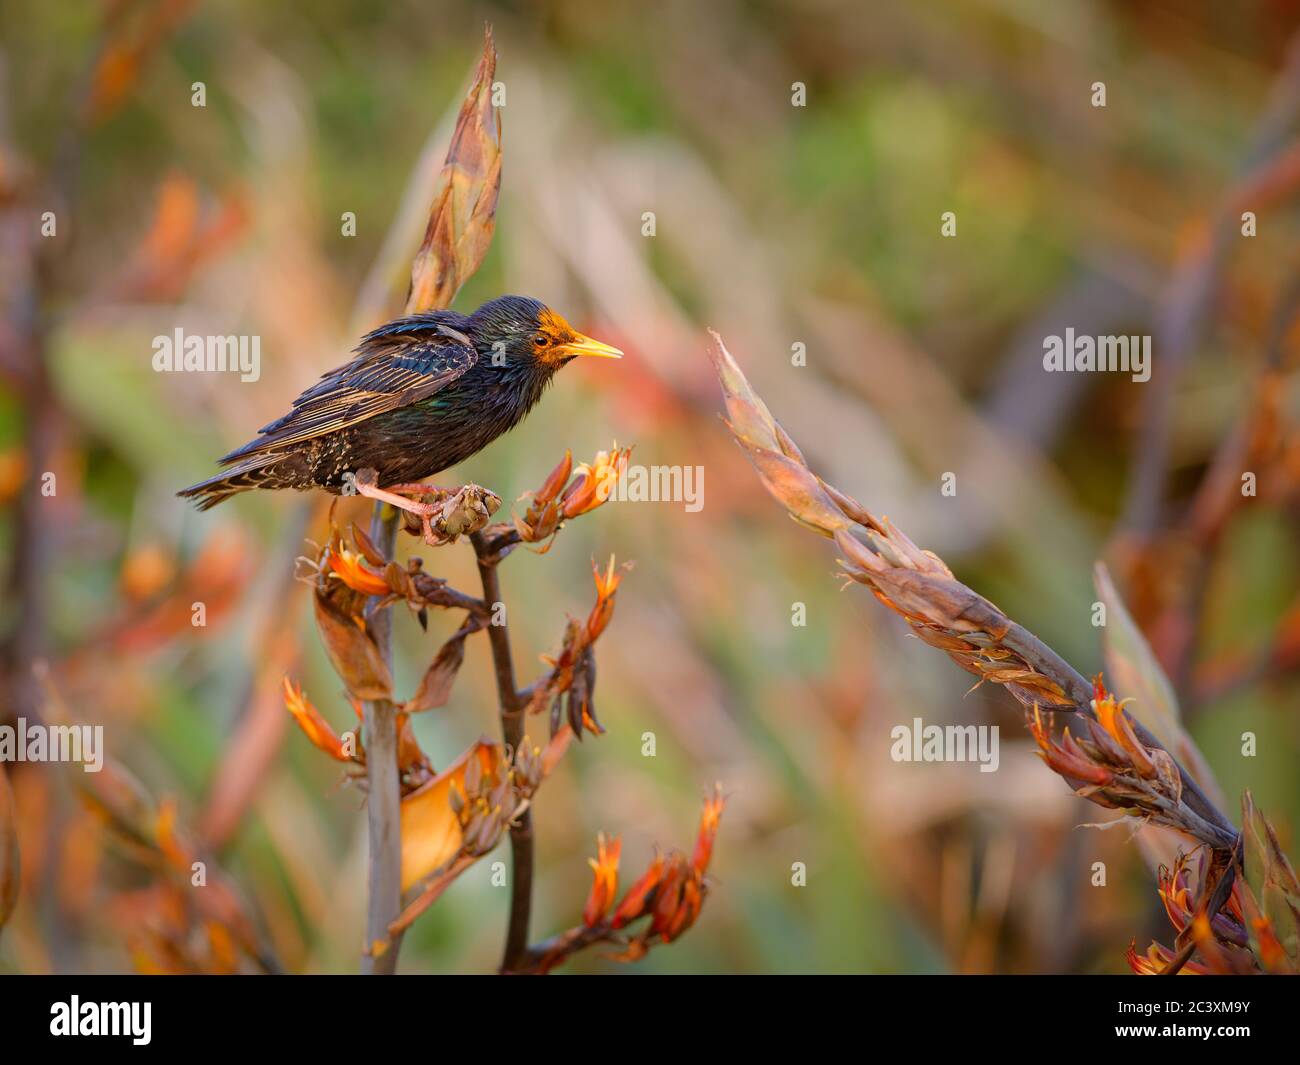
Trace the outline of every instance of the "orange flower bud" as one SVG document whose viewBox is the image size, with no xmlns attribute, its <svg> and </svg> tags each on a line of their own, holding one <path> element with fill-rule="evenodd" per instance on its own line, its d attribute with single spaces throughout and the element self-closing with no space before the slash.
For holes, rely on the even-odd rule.
<svg viewBox="0 0 1300 1065">
<path fill-rule="evenodd" d="M 585 463 L 579 468 L 576 478 L 568 487 L 561 498 L 562 513 L 565 518 L 572 518 L 587 512 L 600 504 L 596 499 L 596 483 L 589 467 Z"/>
<path fill-rule="evenodd" d="M 544 505 L 554 500 L 569 479 L 572 469 L 572 453 L 567 448 L 564 457 L 561 461 L 552 471 L 534 497 L 535 503 L 539 505 Z"/>
</svg>

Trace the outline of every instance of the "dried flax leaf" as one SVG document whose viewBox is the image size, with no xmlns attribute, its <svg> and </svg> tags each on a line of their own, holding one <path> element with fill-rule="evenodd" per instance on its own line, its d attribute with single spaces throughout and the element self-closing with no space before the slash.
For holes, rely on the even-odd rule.
<svg viewBox="0 0 1300 1065">
<path fill-rule="evenodd" d="M 502 134 L 500 117 L 491 99 L 497 55 L 490 27 L 485 32 L 483 52 L 471 86 L 458 117 L 445 162 L 436 180 L 429 219 L 421 246 L 413 261 L 406 313 L 411 314 L 448 307 L 464 282 L 475 273 L 487 252 L 493 236 L 502 165 Z"/>
</svg>

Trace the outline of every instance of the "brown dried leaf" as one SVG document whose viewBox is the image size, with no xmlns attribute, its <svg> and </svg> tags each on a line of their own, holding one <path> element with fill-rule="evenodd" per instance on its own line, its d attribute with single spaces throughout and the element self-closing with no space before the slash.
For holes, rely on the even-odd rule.
<svg viewBox="0 0 1300 1065">
<path fill-rule="evenodd" d="M 322 642 L 334 668 L 352 695 L 360 699 L 387 699 L 391 697 L 392 681 L 390 669 L 375 642 L 360 624 L 358 616 L 341 611 L 335 597 L 318 590 L 314 596 L 315 615 Z"/>
<path fill-rule="evenodd" d="M 467 637 L 481 628 L 481 622 L 470 617 L 456 633 L 445 642 L 426 671 L 415 694 L 403 707 L 407 713 L 416 713 L 443 706 L 448 700 L 456 676 L 463 662 L 465 641 Z"/>
</svg>

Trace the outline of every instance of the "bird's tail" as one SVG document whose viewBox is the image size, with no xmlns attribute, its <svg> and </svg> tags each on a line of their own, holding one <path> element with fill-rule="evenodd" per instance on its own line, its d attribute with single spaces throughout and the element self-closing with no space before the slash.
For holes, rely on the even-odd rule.
<svg viewBox="0 0 1300 1065">
<path fill-rule="evenodd" d="M 258 456 L 255 460 L 243 463 L 230 470 L 180 490 L 177 496 L 194 499 L 199 511 L 205 511 L 236 494 L 258 488 L 276 486 L 272 465 L 278 456 Z"/>
</svg>

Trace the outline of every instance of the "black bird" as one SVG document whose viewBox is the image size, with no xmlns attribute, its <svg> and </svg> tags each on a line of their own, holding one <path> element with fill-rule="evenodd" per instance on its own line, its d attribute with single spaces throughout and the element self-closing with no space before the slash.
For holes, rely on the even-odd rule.
<svg viewBox="0 0 1300 1065">
<path fill-rule="evenodd" d="M 258 437 L 218 460 L 230 470 L 178 492 L 207 509 L 240 492 L 256 489 L 322 489 L 338 494 L 351 485 L 362 494 L 404 505 L 387 488 L 413 484 L 467 459 L 520 422 L 540 398 L 556 371 L 577 356 L 622 357 L 619 350 L 576 332 L 560 315 L 533 298 L 504 296 L 486 303 L 469 316 L 444 310 L 398 318 L 363 337 L 352 360 L 328 373 L 295 400 L 291 411 L 262 428 Z M 405 508 L 418 512 L 418 505 L 405 501 Z"/>
</svg>

